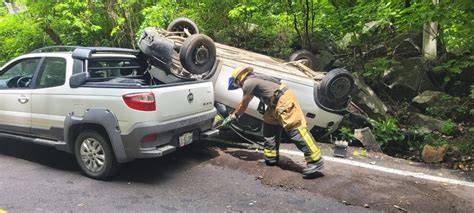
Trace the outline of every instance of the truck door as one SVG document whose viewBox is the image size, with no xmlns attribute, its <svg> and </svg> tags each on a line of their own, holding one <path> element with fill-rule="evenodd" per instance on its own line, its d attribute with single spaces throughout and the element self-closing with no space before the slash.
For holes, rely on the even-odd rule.
<svg viewBox="0 0 474 213">
<path fill-rule="evenodd" d="M 64 120 L 70 109 L 68 106 L 69 96 L 67 93 L 69 87 L 66 83 L 66 79 L 67 59 L 60 57 L 45 57 L 41 64 L 34 82 L 32 93 L 32 111 L 31 115 L 32 124 L 31 131 L 33 135 L 38 137 L 56 140 L 63 140 L 63 132 Z"/>
<path fill-rule="evenodd" d="M 41 58 L 28 58 L 26 59 L 21 59 L 10 64 L 4 69 L 0 71 L 0 131 L 13 132 L 23 134 L 31 134 L 31 89 L 33 76 L 38 68 Z"/>
</svg>

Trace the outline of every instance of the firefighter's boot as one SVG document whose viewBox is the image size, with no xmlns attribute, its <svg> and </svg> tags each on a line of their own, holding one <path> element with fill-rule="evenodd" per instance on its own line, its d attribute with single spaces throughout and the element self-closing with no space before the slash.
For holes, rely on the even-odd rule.
<svg viewBox="0 0 474 213">
<path fill-rule="evenodd" d="M 281 127 L 277 125 L 273 125 L 265 123 L 264 124 L 263 129 L 263 133 L 265 141 L 264 148 L 264 156 L 265 164 L 269 166 L 273 166 L 277 165 L 279 158 L 279 145 L 281 136 Z"/>
<path fill-rule="evenodd" d="M 312 175 L 321 170 L 324 168 L 324 162 L 323 158 L 321 158 L 315 162 L 308 163 L 306 167 L 306 168 L 303 169 L 302 174 L 305 175 Z"/>
<path fill-rule="evenodd" d="M 323 160 L 321 156 L 321 150 L 316 146 L 315 141 L 311 134 L 306 127 L 301 127 L 296 129 L 290 130 L 288 133 L 290 138 L 303 153 L 304 153 L 305 159 L 307 163 L 307 167 L 303 171 L 303 175 L 313 174 L 317 171 L 323 168 Z"/>
</svg>

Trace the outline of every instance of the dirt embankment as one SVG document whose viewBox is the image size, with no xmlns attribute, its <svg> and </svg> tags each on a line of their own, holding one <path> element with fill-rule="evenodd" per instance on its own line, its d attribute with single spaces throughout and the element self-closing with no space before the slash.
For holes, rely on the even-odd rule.
<svg viewBox="0 0 474 213">
<path fill-rule="evenodd" d="M 260 153 L 250 150 L 214 147 L 210 149 L 218 151 L 219 156 L 210 160 L 213 165 L 244 171 L 253 175 L 264 184 L 284 190 L 303 190 L 334 198 L 347 205 L 354 205 L 369 208 L 373 210 L 391 211 L 399 211 L 403 210 L 412 211 L 437 212 L 472 212 L 474 208 L 474 194 L 473 189 L 461 186 L 445 185 L 407 177 L 396 176 L 336 163 L 326 162 L 326 167 L 319 177 L 312 179 L 303 179 L 300 173 L 303 163 L 282 156 L 278 166 L 268 167 L 257 161 L 263 157 Z"/>
</svg>

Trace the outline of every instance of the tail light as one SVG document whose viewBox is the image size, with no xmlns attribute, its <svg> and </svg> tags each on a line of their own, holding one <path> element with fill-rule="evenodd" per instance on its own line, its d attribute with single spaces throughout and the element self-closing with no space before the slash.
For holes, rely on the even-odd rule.
<svg viewBox="0 0 474 213">
<path fill-rule="evenodd" d="M 156 107 L 155 98 L 153 93 L 134 93 L 132 94 L 128 94 L 123 96 L 123 99 L 127 106 L 133 109 L 141 111 L 155 111 Z"/>
</svg>

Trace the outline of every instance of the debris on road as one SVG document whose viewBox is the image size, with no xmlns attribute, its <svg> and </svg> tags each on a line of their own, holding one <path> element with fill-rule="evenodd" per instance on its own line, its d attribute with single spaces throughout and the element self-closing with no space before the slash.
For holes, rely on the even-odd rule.
<svg viewBox="0 0 474 213">
<path fill-rule="evenodd" d="M 360 157 L 368 157 L 368 155 L 367 150 L 363 149 L 361 150 L 354 150 L 353 155 L 353 156 Z"/>
<path fill-rule="evenodd" d="M 344 200 L 343 199 L 342 203 L 347 206 L 351 205 L 353 204 L 348 202 Z"/>
<path fill-rule="evenodd" d="M 364 208 L 369 208 L 371 207 L 367 204 L 364 204 Z"/>
<path fill-rule="evenodd" d="M 408 212 L 408 210 L 397 205 L 393 205 L 393 207 L 399 210 L 404 212 Z"/>
</svg>

